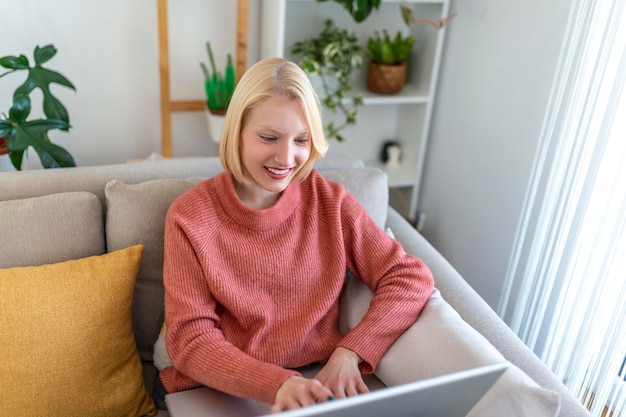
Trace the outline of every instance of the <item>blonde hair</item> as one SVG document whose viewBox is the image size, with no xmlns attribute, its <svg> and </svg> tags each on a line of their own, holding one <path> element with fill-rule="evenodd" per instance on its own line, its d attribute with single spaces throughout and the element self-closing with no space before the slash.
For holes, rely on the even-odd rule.
<svg viewBox="0 0 626 417">
<path fill-rule="evenodd" d="M 309 158 L 293 178 L 298 181 L 305 179 L 311 172 L 314 162 L 324 156 L 329 146 L 324 135 L 320 101 L 304 71 L 295 63 L 279 58 L 267 58 L 254 64 L 244 73 L 239 82 L 232 97 L 226 114 L 220 142 L 220 158 L 224 169 L 232 174 L 236 180 L 242 183 L 249 183 L 246 172 L 241 159 L 240 149 L 241 133 L 248 120 L 251 111 L 260 103 L 270 97 L 283 96 L 297 100 L 301 103 L 305 116 L 312 145 Z"/>
</svg>

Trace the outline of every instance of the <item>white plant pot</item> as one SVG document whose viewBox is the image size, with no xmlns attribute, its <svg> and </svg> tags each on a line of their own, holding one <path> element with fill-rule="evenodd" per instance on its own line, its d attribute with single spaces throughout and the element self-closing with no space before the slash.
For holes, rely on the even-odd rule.
<svg viewBox="0 0 626 417">
<path fill-rule="evenodd" d="M 210 138 L 216 143 L 219 143 L 221 139 L 221 134 L 223 129 L 225 117 L 224 115 L 216 115 L 210 112 L 205 103 L 205 112 L 207 120 L 207 124 Z"/>
</svg>

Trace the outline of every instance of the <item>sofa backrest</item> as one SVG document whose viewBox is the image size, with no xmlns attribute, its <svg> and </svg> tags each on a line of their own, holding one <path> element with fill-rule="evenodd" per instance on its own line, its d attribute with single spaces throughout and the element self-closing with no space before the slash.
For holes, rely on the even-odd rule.
<svg viewBox="0 0 626 417">
<path fill-rule="evenodd" d="M 13 200 L 71 191 L 85 191 L 96 195 L 104 205 L 105 201 L 104 189 L 106 184 L 113 178 L 128 184 L 137 183 L 160 178 L 207 178 L 215 175 L 223 170 L 218 157 L 203 157 L 201 158 L 190 158 L 170 159 L 124 164 L 56 169 L 13 172 L 0 172 L 0 201 Z M 329 153 L 326 157 L 316 162 L 315 167 L 321 171 L 363 167 L 363 162 L 356 158 L 338 154 Z"/>
</svg>

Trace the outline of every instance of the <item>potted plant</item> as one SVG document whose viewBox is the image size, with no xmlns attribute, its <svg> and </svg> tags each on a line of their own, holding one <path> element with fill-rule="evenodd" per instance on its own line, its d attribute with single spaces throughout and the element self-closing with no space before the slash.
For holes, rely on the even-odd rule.
<svg viewBox="0 0 626 417">
<path fill-rule="evenodd" d="M 357 23 L 363 22 L 370 14 L 374 9 L 378 9 L 380 6 L 381 0 L 333 0 L 342 5 L 350 14 Z M 329 0 L 316 0 L 319 2 L 324 2 Z"/>
<path fill-rule="evenodd" d="M 370 60 L 367 70 L 366 81 L 366 86 L 369 91 L 381 94 L 395 94 L 401 91 L 406 81 L 407 63 L 410 56 L 414 43 L 414 37 L 410 34 L 404 36 L 401 31 L 398 31 L 395 37 L 391 38 L 387 30 L 383 30 L 383 34 L 377 31 L 374 36 L 369 38 L 365 53 Z"/>
<path fill-rule="evenodd" d="M 224 120 L 224 116 L 231 98 L 236 86 L 236 77 L 231 54 L 227 54 L 227 60 L 223 74 L 217 71 L 213 53 L 210 43 L 206 42 L 206 47 L 211 67 L 211 72 L 203 62 L 200 63 L 204 76 L 204 83 L 206 98 L 205 105 L 210 136 L 216 142 L 220 141 Z"/>
<path fill-rule="evenodd" d="M 48 136 L 49 131 L 55 129 L 66 131 L 70 128 L 68 112 L 64 106 L 50 91 L 50 86 L 55 83 L 75 90 L 74 86 L 66 77 L 59 73 L 41 66 L 55 56 L 58 50 L 52 45 L 47 45 L 42 48 L 36 46 L 34 52 L 34 66 L 30 67 L 30 62 L 25 55 L 0 57 L 0 66 L 9 69 L 6 73 L 0 74 L 0 78 L 18 71 L 27 71 L 28 75 L 26 81 L 18 87 L 13 94 L 13 103 L 7 116 L 3 112 L 0 116 L 0 138 L 3 138 L 0 151 L 8 154 L 12 164 L 17 170 L 21 169 L 24 153 L 28 147 L 33 147 L 37 153 L 44 168 L 63 167 L 75 167 L 75 162 L 71 154 L 62 147 L 51 142 Z M 43 101 L 42 105 L 45 118 L 32 120 L 27 120 L 31 110 L 30 94 L 36 87 L 40 89 L 43 95 Z"/>
<path fill-rule="evenodd" d="M 352 91 L 351 78 L 353 71 L 361 69 L 362 63 L 362 49 L 355 34 L 336 27 L 331 19 L 325 21 L 325 26 L 318 37 L 298 42 L 293 45 L 292 53 L 302 55 L 299 64 L 302 69 L 310 75 L 319 77 L 321 84 L 320 98 L 323 104 L 334 113 L 339 113 L 344 119 L 337 125 L 331 121 L 324 125 L 327 138 L 332 138 L 342 142 L 344 138 L 339 132 L 345 128 L 356 123 L 358 113 L 357 108 L 364 103 L 362 99 L 358 94 L 348 99 L 348 94 Z"/>
</svg>

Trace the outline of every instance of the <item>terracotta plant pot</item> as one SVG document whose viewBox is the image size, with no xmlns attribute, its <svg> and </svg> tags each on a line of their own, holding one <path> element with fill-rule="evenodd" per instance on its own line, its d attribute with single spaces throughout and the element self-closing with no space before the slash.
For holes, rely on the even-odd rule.
<svg viewBox="0 0 626 417">
<path fill-rule="evenodd" d="M 396 94 L 400 92 L 405 84 L 407 67 L 405 63 L 390 65 L 386 65 L 375 63 L 370 61 L 367 72 L 366 82 L 366 86 L 369 91 L 380 94 Z"/>
<path fill-rule="evenodd" d="M 6 142 L 8 138 L 8 137 L 4 136 L 6 137 L 0 137 L 0 155 L 8 154 L 8 150 L 6 146 Z"/>
</svg>

